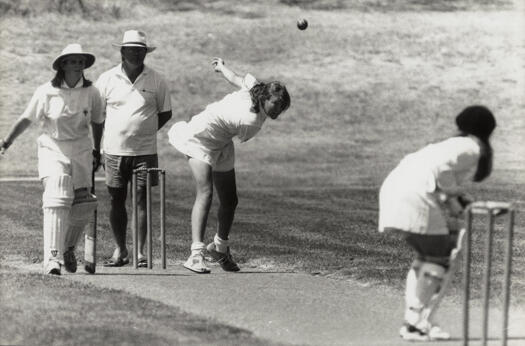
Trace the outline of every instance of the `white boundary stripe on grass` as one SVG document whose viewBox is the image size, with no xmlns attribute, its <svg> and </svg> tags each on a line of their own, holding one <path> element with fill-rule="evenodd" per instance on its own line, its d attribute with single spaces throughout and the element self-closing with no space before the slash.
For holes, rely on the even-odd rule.
<svg viewBox="0 0 525 346">
<path fill-rule="evenodd" d="M 0 177 L 0 182 L 40 182 L 40 179 L 37 177 Z M 101 181 L 105 181 L 105 178 L 103 177 L 95 177 L 95 181 L 97 182 Z"/>
</svg>

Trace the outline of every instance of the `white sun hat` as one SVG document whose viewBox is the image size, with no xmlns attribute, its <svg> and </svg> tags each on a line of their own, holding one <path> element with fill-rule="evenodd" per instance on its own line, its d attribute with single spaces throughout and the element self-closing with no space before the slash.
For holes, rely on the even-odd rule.
<svg viewBox="0 0 525 346">
<path fill-rule="evenodd" d="M 148 53 L 154 51 L 157 47 L 147 45 L 146 36 L 145 32 L 134 30 L 127 30 L 123 36 L 122 43 L 115 43 L 112 45 L 119 47 L 142 47 L 146 48 Z"/>
<path fill-rule="evenodd" d="M 54 70 L 58 70 L 60 62 L 64 57 L 71 55 L 81 55 L 85 57 L 86 61 L 84 69 L 86 69 L 92 66 L 95 61 L 95 57 L 92 53 L 84 52 L 81 45 L 77 43 L 72 43 L 74 44 L 69 44 L 64 48 L 59 56 L 54 59 L 52 66 Z"/>
</svg>

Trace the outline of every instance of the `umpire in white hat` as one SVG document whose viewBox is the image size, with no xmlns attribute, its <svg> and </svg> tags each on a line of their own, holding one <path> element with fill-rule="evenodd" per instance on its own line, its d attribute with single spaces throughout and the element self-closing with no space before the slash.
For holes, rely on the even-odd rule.
<svg viewBox="0 0 525 346">
<path fill-rule="evenodd" d="M 157 131 L 165 125 L 172 116 L 170 94 L 166 80 L 161 74 L 143 63 L 147 55 L 157 48 L 148 44 L 146 34 L 137 30 L 129 30 L 124 33 L 122 42 L 113 45 L 120 48 L 122 62 L 102 74 L 95 84 L 100 93 L 106 117 L 104 132 L 103 149 L 105 161 L 106 183 L 110 197 L 110 223 L 116 244 L 114 254 L 105 262 L 106 266 L 121 266 L 129 263 L 129 254 L 126 245 L 126 237 L 128 218 L 126 209 L 127 187 L 130 182 L 133 170 L 137 168 L 158 168 L 157 143 Z M 145 195 L 146 173 L 138 175 L 138 201 L 139 251 L 138 255 L 140 267 L 147 267 L 147 261 L 143 251 L 146 235 L 146 200 Z M 157 186 L 158 180 L 156 176 L 152 183 Z"/>
</svg>

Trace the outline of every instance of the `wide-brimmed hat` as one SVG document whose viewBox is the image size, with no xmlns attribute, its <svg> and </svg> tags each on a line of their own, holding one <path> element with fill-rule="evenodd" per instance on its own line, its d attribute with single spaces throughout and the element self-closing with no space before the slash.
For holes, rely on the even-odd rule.
<svg viewBox="0 0 525 346">
<path fill-rule="evenodd" d="M 86 61 L 84 68 L 88 68 L 92 66 L 95 61 L 95 57 L 92 53 L 84 52 L 81 45 L 77 43 L 73 43 L 75 44 L 70 44 L 65 47 L 62 51 L 60 55 L 54 59 L 52 66 L 53 70 L 58 70 L 60 62 L 64 57 L 71 55 L 81 55 L 85 57 Z"/>
<path fill-rule="evenodd" d="M 154 51 L 157 47 L 147 45 L 146 36 L 145 32 L 134 30 L 127 30 L 123 36 L 122 43 L 115 43 L 112 45 L 119 47 L 142 47 L 146 48 L 148 53 Z"/>
<path fill-rule="evenodd" d="M 483 139 L 487 139 L 491 135 L 497 124 L 494 116 L 488 108 L 480 105 L 475 105 L 465 108 L 456 118 L 456 123 L 460 131 L 471 134 Z"/>
</svg>

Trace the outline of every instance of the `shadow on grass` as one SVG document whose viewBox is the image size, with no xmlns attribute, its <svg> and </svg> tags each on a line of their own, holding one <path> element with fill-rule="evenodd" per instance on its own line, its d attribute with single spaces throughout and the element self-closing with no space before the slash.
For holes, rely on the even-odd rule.
<svg viewBox="0 0 525 346">
<path fill-rule="evenodd" d="M 272 273 L 320 273 L 324 276 L 383 284 L 402 289 L 407 271 L 414 255 L 402 240 L 377 232 L 377 187 L 362 187 L 292 188 L 286 188 L 243 188 L 231 235 L 232 254 L 241 267 L 247 267 L 252 274 Z M 7 256 L 22 256 L 28 260 L 41 257 L 42 236 L 40 231 L 41 217 L 40 209 L 21 214 L 21 210 L 27 210 L 41 195 L 40 185 L 32 183 L 22 182 L 17 184 L 3 183 L 5 200 L 12 201 L 2 205 L 3 240 L 0 244 L 1 253 Z M 192 186 L 186 184 L 176 191 L 169 191 L 166 197 L 171 210 L 166 219 L 166 224 L 170 231 L 167 235 L 168 258 L 172 261 L 184 261 L 191 239 L 189 209 L 193 202 Z M 476 218 L 473 236 L 473 299 L 481 296 L 482 261 L 485 224 Z M 523 301 L 523 275 L 525 268 L 522 264 L 520 244 L 523 240 L 524 234 L 516 228 L 512 289 L 514 302 Z M 101 261 L 102 254 L 113 252 L 113 241 L 108 222 L 108 211 L 104 208 L 100 210 L 99 223 L 98 260 Z M 481 199 L 510 200 L 523 200 L 521 190 L 501 187 L 489 189 L 485 187 L 473 191 Z M 503 272 L 503 232 L 496 232 L 494 242 L 493 274 L 500 277 Z M 167 276 L 180 277 L 184 274 L 140 271 L 132 274 L 129 270 L 125 273 L 99 273 L 95 275 L 116 275 Z M 215 232 L 217 200 L 214 200 L 208 223 L 207 236 L 211 237 Z M 495 280 L 492 296 L 497 297 L 503 289 L 499 280 Z M 523 213 L 517 213 L 516 226 L 523 225 Z M 100 200 L 108 199 L 106 191 L 100 188 Z M 160 255 L 155 247 L 153 256 Z M 459 271 L 454 281 L 460 278 Z M 259 273 L 258 268 L 267 269 Z M 15 247 L 8 244 L 20 244 Z"/>
</svg>

